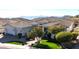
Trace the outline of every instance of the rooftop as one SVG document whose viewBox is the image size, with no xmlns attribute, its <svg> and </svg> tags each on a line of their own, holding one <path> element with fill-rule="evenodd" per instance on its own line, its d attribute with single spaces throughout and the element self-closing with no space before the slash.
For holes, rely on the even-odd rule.
<svg viewBox="0 0 79 59">
<path fill-rule="evenodd" d="M 26 22 L 22 21 L 20 22 L 9 23 L 8 25 L 10 25 L 14 27 L 28 27 L 33 25 L 29 22 Z"/>
</svg>

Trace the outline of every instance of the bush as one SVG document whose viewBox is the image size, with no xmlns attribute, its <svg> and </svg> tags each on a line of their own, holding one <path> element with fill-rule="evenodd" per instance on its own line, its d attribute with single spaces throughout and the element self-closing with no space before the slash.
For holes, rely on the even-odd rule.
<svg viewBox="0 0 79 59">
<path fill-rule="evenodd" d="M 73 38 L 73 34 L 70 32 L 61 32 L 56 35 L 56 40 L 59 42 L 68 42 L 72 40 Z"/>
<path fill-rule="evenodd" d="M 66 29 L 62 26 L 50 26 L 49 28 L 48 26 L 48 31 L 51 33 L 55 34 L 59 32 L 64 31 Z"/>
</svg>

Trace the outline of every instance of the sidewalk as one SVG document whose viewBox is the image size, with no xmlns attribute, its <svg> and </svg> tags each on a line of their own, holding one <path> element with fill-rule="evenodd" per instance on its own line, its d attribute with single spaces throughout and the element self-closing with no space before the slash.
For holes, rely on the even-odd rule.
<svg viewBox="0 0 79 59">
<path fill-rule="evenodd" d="M 9 44 L 4 43 L 0 43 L 0 49 L 30 49 L 30 47 L 26 45 L 26 46 L 19 45 Z"/>
</svg>

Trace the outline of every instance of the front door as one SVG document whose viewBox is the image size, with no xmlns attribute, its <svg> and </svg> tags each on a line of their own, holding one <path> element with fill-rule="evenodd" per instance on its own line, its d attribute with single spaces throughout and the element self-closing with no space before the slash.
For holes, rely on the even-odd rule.
<svg viewBox="0 0 79 59">
<path fill-rule="evenodd" d="M 18 33 L 18 37 L 21 38 L 22 37 L 22 33 Z"/>
</svg>

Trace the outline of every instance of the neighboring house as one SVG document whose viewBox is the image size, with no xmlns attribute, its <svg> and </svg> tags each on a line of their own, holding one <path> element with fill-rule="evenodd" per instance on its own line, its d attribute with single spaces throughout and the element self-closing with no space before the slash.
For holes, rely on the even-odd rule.
<svg viewBox="0 0 79 59">
<path fill-rule="evenodd" d="M 10 35 L 15 35 L 22 34 L 23 37 L 26 33 L 30 32 L 31 28 L 32 30 L 32 25 L 28 23 L 20 23 L 22 22 L 18 23 L 8 24 L 5 25 L 5 33 L 12 34 Z"/>
</svg>

